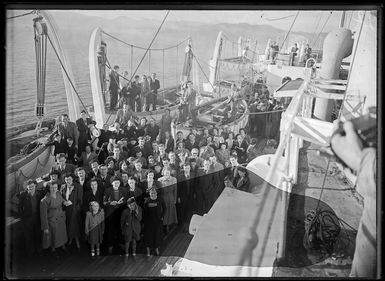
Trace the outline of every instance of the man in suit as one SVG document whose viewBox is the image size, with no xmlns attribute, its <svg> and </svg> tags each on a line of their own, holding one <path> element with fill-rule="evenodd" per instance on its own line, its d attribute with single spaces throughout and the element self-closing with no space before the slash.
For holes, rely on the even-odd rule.
<svg viewBox="0 0 385 281">
<path fill-rule="evenodd" d="M 108 169 L 106 165 L 101 165 L 100 164 L 99 169 L 100 174 L 97 176 L 101 181 L 103 188 L 105 189 L 110 187 L 111 183 L 110 184 L 111 175 L 108 174 Z"/>
<path fill-rule="evenodd" d="M 187 84 L 187 99 L 188 107 L 187 111 L 190 118 L 192 118 L 193 123 L 197 122 L 196 121 L 196 114 L 197 112 L 195 111 L 196 105 L 196 92 L 193 88 L 193 83 L 190 81 L 188 81 Z"/>
<path fill-rule="evenodd" d="M 109 83 L 110 99 L 110 111 L 114 111 L 118 101 L 118 95 L 120 87 L 119 80 L 119 76 L 118 72 L 119 70 L 119 66 L 117 65 L 115 65 L 113 70 L 112 70 L 110 74 L 109 79 L 110 85 Z"/>
<path fill-rule="evenodd" d="M 29 255 L 40 252 L 41 235 L 40 226 L 40 200 L 43 198 L 44 194 L 36 190 L 37 182 L 33 180 L 28 180 L 26 183 L 26 190 L 22 191 L 19 195 L 18 213 L 20 217 L 23 235 L 25 246 L 26 254 Z"/>
<path fill-rule="evenodd" d="M 128 103 L 124 102 L 123 104 L 123 108 L 118 110 L 116 116 L 114 123 L 117 122 L 119 123 L 121 128 L 123 128 L 127 125 L 128 121 L 129 120 L 134 117 L 136 117 L 136 115 Z"/>
<path fill-rule="evenodd" d="M 146 160 L 150 154 L 151 156 L 152 151 L 152 147 L 149 147 L 145 146 L 145 139 L 143 137 L 139 137 L 138 140 L 138 145 L 133 149 L 136 150 L 140 150 L 142 153 L 142 155 Z"/>
<path fill-rule="evenodd" d="M 165 138 L 165 132 L 171 132 L 171 124 L 173 119 L 170 114 L 170 109 L 166 108 L 165 111 L 164 116 L 163 114 L 160 123 L 160 138 L 161 140 Z"/>
<path fill-rule="evenodd" d="M 79 132 L 77 126 L 74 122 L 69 121 L 69 118 L 67 114 L 62 114 L 61 119 L 61 123 L 59 123 L 57 128 L 59 133 L 63 136 L 63 141 L 66 142 L 67 142 L 67 138 L 70 137 L 74 140 L 75 148 L 78 149 L 78 144 Z"/>
<path fill-rule="evenodd" d="M 191 210 L 192 212 L 192 189 L 194 188 L 192 179 L 193 179 L 191 172 L 191 167 L 189 163 L 185 163 L 183 166 L 183 170 L 178 177 L 177 192 L 178 197 L 177 200 L 177 208 L 179 216 L 178 217 L 178 221 L 182 226 L 186 221 L 188 225 L 192 215 Z"/>
<path fill-rule="evenodd" d="M 56 167 L 52 167 L 52 169 L 50 170 L 58 172 L 59 176 L 58 178 L 61 182 L 65 182 L 64 181 L 63 175 L 67 173 L 74 173 L 76 166 L 72 164 L 66 163 L 67 159 L 66 155 L 64 153 L 58 154 L 57 158 L 58 160 Z"/>
<path fill-rule="evenodd" d="M 203 201 L 203 207 L 201 203 L 199 210 L 201 214 L 207 213 L 210 209 L 214 203 L 215 199 L 215 185 L 216 187 L 215 178 L 213 174 L 214 173 L 210 173 L 210 164 L 211 164 L 209 160 L 204 160 L 203 167 L 198 169 L 197 176 L 197 197 L 203 197 L 201 198 L 197 198 L 197 202 Z"/>
<path fill-rule="evenodd" d="M 215 184 L 216 182 L 215 189 L 215 195 L 214 199 L 216 200 L 224 189 L 224 176 L 225 178 L 224 171 L 224 166 L 220 163 L 217 161 L 217 157 L 215 155 L 211 155 L 209 159 L 211 164 L 210 166 L 210 170 L 209 170 L 213 175 L 215 178 Z"/>
<path fill-rule="evenodd" d="M 131 84 L 131 85 L 133 97 L 133 100 L 131 100 L 131 105 L 130 103 L 132 110 L 133 110 L 136 112 L 140 112 L 142 107 L 140 96 L 142 86 L 139 80 L 139 75 L 135 75 L 134 79 L 136 80 Z M 136 105 L 136 109 L 135 107 Z"/>
<path fill-rule="evenodd" d="M 156 79 L 156 73 L 152 73 L 152 77 L 151 75 L 152 80 L 150 84 L 151 94 L 153 96 L 151 100 L 153 105 L 153 110 L 156 110 L 157 97 L 158 91 L 160 88 L 160 83 L 158 79 Z"/>
<path fill-rule="evenodd" d="M 81 186 L 83 190 L 83 195 L 85 192 L 89 187 L 89 178 L 87 177 L 85 169 L 83 167 L 79 167 L 78 169 L 77 167 L 77 181 Z"/>
<path fill-rule="evenodd" d="M 81 154 L 81 153 L 85 151 L 85 147 L 88 142 L 91 138 L 90 137 L 90 127 L 91 127 L 97 123 L 90 118 L 86 117 L 86 111 L 82 109 L 80 116 L 80 117 L 82 117 L 77 120 L 76 121 L 76 125 L 78 129 L 79 134 L 78 135 L 78 151 L 77 153 L 80 158 Z"/>
</svg>

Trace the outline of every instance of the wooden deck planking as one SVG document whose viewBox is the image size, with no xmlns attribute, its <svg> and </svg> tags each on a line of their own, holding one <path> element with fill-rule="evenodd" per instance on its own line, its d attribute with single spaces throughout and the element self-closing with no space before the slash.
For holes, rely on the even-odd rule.
<svg viewBox="0 0 385 281">
<path fill-rule="evenodd" d="M 70 254 L 63 253 L 59 249 L 60 258 L 54 258 L 51 256 L 46 256 L 29 260 L 23 259 L 15 259 L 11 267 L 12 271 L 8 275 L 9 278 L 73 278 L 85 278 L 126 277 L 141 277 L 160 276 L 160 271 L 166 267 L 166 263 L 173 264 L 184 255 L 191 240 L 192 236 L 186 233 L 172 233 L 164 242 L 165 246 L 161 252 L 162 256 L 154 256 L 148 257 L 144 254 L 140 253 L 135 257 L 131 256 L 117 255 L 94 257 L 90 257 L 88 247 L 82 244 L 82 248 L 79 252 L 75 249 L 70 249 Z"/>
</svg>

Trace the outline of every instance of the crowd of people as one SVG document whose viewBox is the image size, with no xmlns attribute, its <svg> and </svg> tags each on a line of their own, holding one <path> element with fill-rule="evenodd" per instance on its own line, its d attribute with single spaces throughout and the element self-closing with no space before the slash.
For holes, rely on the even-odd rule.
<svg viewBox="0 0 385 281">
<path fill-rule="evenodd" d="M 158 255 L 164 236 L 176 225 L 186 229 L 193 214 L 203 215 L 208 212 L 226 186 L 250 192 L 250 183 L 247 171 L 242 164 L 254 159 L 260 152 L 257 148 L 257 139 L 250 137 L 244 127 L 236 134 L 226 126 L 218 128 L 192 128 L 188 134 L 178 131 L 174 139 L 171 134 L 171 123 L 174 121 L 167 108 L 159 123 L 152 118 L 147 123 L 147 118 L 136 119 L 134 113 L 126 102 L 119 111 L 112 127 L 106 125 L 101 129 L 96 129 L 94 121 L 83 111 L 80 118 L 74 122 L 70 121 L 67 114 L 62 114 L 54 139 L 48 144 L 54 146 L 54 154 L 57 161 L 40 189 L 35 180 L 27 180 L 26 188 L 19 196 L 19 214 L 22 222 L 27 252 L 32 253 L 42 248 L 50 248 L 54 254 L 55 249 L 73 244 L 79 249 L 82 239 L 90 244 L 92 256 L 100 255 L 102 245 L 109 255 L 116 249 L 124 248 L 124 253 L 135 255 L 137 243 L 142 243 L 148 255 Z M 269 143 L 272 148 L 277 144 Z"/>
</svg>

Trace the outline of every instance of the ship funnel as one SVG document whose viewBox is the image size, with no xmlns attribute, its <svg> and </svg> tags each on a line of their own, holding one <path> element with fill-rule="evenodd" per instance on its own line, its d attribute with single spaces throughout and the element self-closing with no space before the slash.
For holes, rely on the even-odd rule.
<svg viewBox="0 0 385 281">
<path fill-rule="evenodd" d="M 321 69 L 320 74 L 321 79 L 339 79 L 340 67 L 343 59 L 347 57 L 352 53 L 353 43 L 352 33 L 350 29 L 342 28 L 338 28 L 338 29 L 331 31 L 326 37 L 324 41 L 323 48 L 323 56 Z M 333 100 L 323 99 L 317 98 L 314 109 L 314 116 L 321 120 L 327 121 L 331 121 L 332 110 Z"/>
</svg>

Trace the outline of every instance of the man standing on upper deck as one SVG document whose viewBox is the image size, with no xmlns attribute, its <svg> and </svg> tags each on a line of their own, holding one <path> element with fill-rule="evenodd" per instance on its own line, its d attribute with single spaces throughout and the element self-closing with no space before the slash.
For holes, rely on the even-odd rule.
<svg viewBox="0 0 385 281">
<path fill-rule="evenodd" d="M 69 118 L 67 114 L 62 114 L 61 119 L 61 123 L 59 123 L 57 128 L 59 133 L 63 136 L 64 142 L 66 142 L 68 137 L 70 137 L 74 140 L 75 148 L 78 149 L 78 140 L 79 132 L 77 126 L 74 122 L 69 121 Z"/>
<path fill-rule="evenodd" d="M 133 99 L 131 99 L 130 104 L 132 110 L 136 112 L 141 111 L 142 105 L 140 97 L 141 90 L 142 86 L 139 79 L 140 79 L 139 75 L 135 75 L 134 79 L 136 80 L 131 84 L 132 92 Z M 136 110 L 135 107 L 135 103 L 136 105 Z"/>
<path fill-rule="evenodd" d="M 152 73 L 152 80 L 150 86 L 151 91 L 151 95 L 153 96 L 151 100 L 153 107 L 152 105 L 153 110 L 156 110 L 157 97 L 158 91 L 160 88 L 160 83 L 158 79 L 156 79 L 156 73 Z"/>
<path fill-rule="evenodd" d="M 115 110 L 118 100 L 118 95 L 120 87 L 119 82 L 119 76 L 118 72 L 119 70 L 119 66 L 117 65 L 115 65 L 113 70 L 111 72 L 109 77 L 109 81 L 110 101 L 110 109 L 111 111 Z"/>
<path fill-rule="evenodd" d="M 79 134 L 78 139 L 78 149 L 77 154 L 79 158 L 81 155 L 81 153 L 85 151 L 85 147 L 88 142 L 91 138 L 90 137 L 90 129 L 92 125 L 96 125 L 96 122 L 92 120 L 92 118 L 87 117 L 87 114 L 85 110 L 81 110 L 80 118 L 76 120 L 76 124 L 78 129 Z"/>
<path fill-rule="evenodd" d="M 305 64 L 306 62 L 310 57 L 311 59 L 312 48 L 308 45 L 310 44 L 306 44 L 306 45 L 304 52 L 305 54 L 304 59 Z"/>
<path fill-rule="evenodd" d="M 196 106 L 196 92 L 193 88 L 193 83 L 190 81 L 188 81 L 187 84 L 187 97 L 188 107 L 187 111 L 190 118 L 192 118 L 193 123 L 197 122 L 196 121 L 196 113 L 194 110 Z"/>
<path fill-rule="evenodd" d="M 294 65 L 295 58 L 297 55 L 298 50 L 298 46 L 296 42 L 292 48 L 291 47 L 290 57 L 290 61 L 289 65 L 292 66 Z"/>
</svg>

